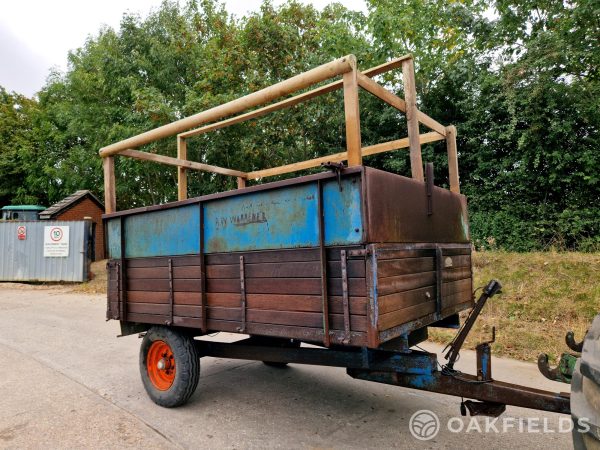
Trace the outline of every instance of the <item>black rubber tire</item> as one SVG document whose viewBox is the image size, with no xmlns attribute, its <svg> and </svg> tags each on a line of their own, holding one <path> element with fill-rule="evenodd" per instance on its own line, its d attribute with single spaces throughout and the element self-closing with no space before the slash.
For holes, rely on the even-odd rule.
<svg viewBox="0 0 600 450">
<path fill-rule="evenodd" d="M 275 338 L 271 339 L 266 339 L 263 341 L 263 345 L 269 345 L 288 348 L 298 348 L 301 346 L 301 342 L 296 340 L 286 339 L 278 339 Z M 289 364 L 286 362 L 281 362 L 263 361 L 264 364 L 270 367 L 279 368 L 279 369 L 286 368 Z"/>
<path fill-rule="evenodd" d="M 600 335 L 600 314 L 594 320 L 585 338 L 581 357 L 576 365 L 571 382 L 571 399 L 570 403 L 573 422 L 573 442 L 575 450 L 600 449 L 600 349 L 599 345 Z M 585 422 L 583 428 L 581 420 Z"/>
<path fill-rule="evenodd" d="M 169 408 L 181 406 L 187 402 L 197 388 L 200 375 L 200 359 L 195 346 L 193 337 L 173 329 L 161 326 L 155 326 L 150 328 L 144 337 L 140 347 L 139 364 L 142 381 L 145 389 L 152 401 L 158 405 Z M 147 355 L 152 342 L 162 340 L 171 347 L 176 365 L 175 377 L 172 386 L 167 390 L 160 390 L 156 388 L 149 378 L 147 366 Z"/>
</svg>

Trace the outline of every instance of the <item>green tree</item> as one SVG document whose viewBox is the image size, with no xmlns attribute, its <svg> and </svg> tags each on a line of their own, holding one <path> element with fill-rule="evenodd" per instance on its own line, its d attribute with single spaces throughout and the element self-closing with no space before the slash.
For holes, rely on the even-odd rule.
<svg viewBox="0 0 600 450">
<path fill-rule="evenodd" d="M 44 195 L 33 195 L 28 187 L 29 175 L 36 170 L 31 161 L 37 160 L 37 148 L 34 142 L 34 132 L 33 117 L 38 107 L 35 101 L 16 93 L 10 93 L 0 86 L 0 206 L 12 203 L 43 203 L 46 199 Z"/>
</svg>

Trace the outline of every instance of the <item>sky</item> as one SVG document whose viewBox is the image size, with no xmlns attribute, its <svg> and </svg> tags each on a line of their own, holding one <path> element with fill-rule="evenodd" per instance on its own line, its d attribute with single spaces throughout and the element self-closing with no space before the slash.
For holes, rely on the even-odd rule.
<svg viewBox="0 0 600 450">
<path fill-rule="evenodd" d="M 9 91 L 15 91 L 30 97 L 41 89 L 52 68 L 66 70 L 68 51 L 82 46 L 87 36 L 96 34 L 103 24 L 117 29 L 124 12 L 138 13 L 145 17 L 151 9 L 156 9 L 162 0 L 104 0 L 100 1 L 78 0 L 31 0 L 24 2 L 0 0 L 0 85 Z M 259 8 L 262 0 L 224 0 L 228 12 L 241 16 Z M 366 11 L 365 0 L 337 0 L 350 9 Z M 332 0 L 303 0 L 304 3 L 311 3 L 320 10 Z M 280 5 L 284 0 L 273 0 L 274 5 Z"/>
</svg>

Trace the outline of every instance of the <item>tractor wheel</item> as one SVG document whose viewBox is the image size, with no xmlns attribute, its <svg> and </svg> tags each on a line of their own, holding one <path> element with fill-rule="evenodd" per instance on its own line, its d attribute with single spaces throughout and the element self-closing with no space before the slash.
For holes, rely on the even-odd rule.
<svg viewBox="0 0 600 450">
<path fill-rule="evenodd" d="M 269 339 L 264 341 L 265 345 L 270 345 L 278 347 L 291 348 L 300 348 L 301 342 L 296 340 L 284 339 L 279 339 L 273 338 L 275 339 Z M 286 362 L 279 362 L 263 361 L 264 364 L 270 367 L 281 368 L 285 368 L 289 364 Z"/>
<path fill-rule="evenodd" d="M 178 331 L 163 326 L 156 326 L 149 329 L 141 343 L 139 363 L 142 381 L 147 392 L 151 399 L 157 404 L 164 407 L 176 407 L 184 404 L 194 392 L 198 384 L 200 372 L 200 360 L 192 337 Z"/>
<path fill-rule="evenodd" d="M 571 380 L 571 412 L 574 425 L 573 436 L 574 450 L 600 449 L 600 318 L 600 314 L 594 320 L 591 327 L 585 337 L 581 357 L 577 363 Z"/>
</svg>

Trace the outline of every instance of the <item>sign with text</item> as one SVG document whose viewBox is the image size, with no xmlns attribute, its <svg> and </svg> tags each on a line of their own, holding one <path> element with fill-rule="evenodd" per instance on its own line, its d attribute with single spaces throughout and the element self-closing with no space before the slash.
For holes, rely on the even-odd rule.
<svg viewBox="0 0 600 450">
<path fill-rule="evenodd" d="M 44 226 L 44 257 L 68 257 L 69 253 L 69 226 Z"/>
<path fill-rule="evenodd" d="M 18 226 L 17 229 L 17 236 L 18 240 L 26 240 L 26 226 Z"/>
</svg>

